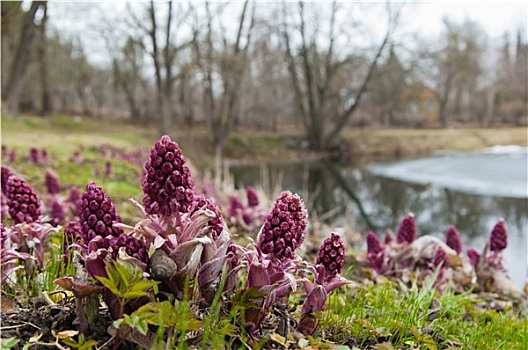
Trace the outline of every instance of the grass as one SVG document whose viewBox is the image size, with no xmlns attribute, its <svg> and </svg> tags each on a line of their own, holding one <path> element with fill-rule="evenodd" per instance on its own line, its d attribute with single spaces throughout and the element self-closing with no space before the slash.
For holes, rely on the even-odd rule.
<svg viewBox="0 0 528 350">
<path fill-rule="evenodd" d="M 353 296 L 343 292 L 330 298 L 327 308 L 323 315 L 321 323 L 332 335 L 332 340 L 340 342 L 353 339 L 355 345 L 361 348 L 378 344 L 391 344 L 382 348 L 414 348 L 433 349 L 442 348 L 477 349 L 523 349 L 528 342 L 528 319 L 519 315 L 511 309 L 501 312 L 480 308 L 476 305 L 478 301 L 470 297 L 470 293 L 458 294 L 449 291 L 439 294 L 435 289 L 421 288 L 411 288 L 404 293 L 399 292 L 395 287 L 389 284 L 378 284 L 380 285 L 361 286 L 352 292 Z"/>
<path fill-rule="evenodd" d="M 430 286 L 418 287 L 414 285 L 407 288 L 388 282 L 376 284 L 356 284 L 339 290 L 330 297 L 320 317 L 320 331 L 315 338 L 308 338 L 302 345 L 311 345 L 315 348 L 330 348 L 336 344 L 346 344 L 349 348 L 406 349 L 426 349 L 449 348 L 472 349 L 524 349 L 528 341 L 528 318 L 510 306 L 501 311 L 481 307 L 479 301 L 470 293 L 456 294 L 449 290 L 440 294 Z M 63 196 L 71 185 L 82 187 L 87 183 L 95 180 L 112 198 L 125 222 L 132 222 L 139 214 L 127 198 L 141 199 L 140 170 L 138 166 L 118 159 L 110 159 L 115 173 L 109 177 L 103 176 L 104 164 L 97 146 L 106 145 L 132 150 L 138 146 L 149 147 L 155 138 L 155 132 L 141 127 L 108 123 L 102 126 L 101 121 L 55 116 L 47 119 L 29 116 L 18 119 L 2 118 L 2 143 L 22 154 L 27 153 L 30 147 L 47 147 L 51 161 L 49 165 L 58 175 L 63 186 Z M 485 129 L 441 130 L 392 130 L 350 131 L 344 135 L 367 154 L 386 155 L 399 149 L 401 154 L 412 152 L 429 152 L 435 149 L 457 149 L 464 150 L 486 147 L 496 144 L 515 144 L 526 146 L 526 128 L 490 130 Z M 278 155 L 285 146 L 281 139 L 294 136 L 250 133 L 233 137 L 229 144 L 228 155 L 234 156 L 246 153 L 255 158 L 261 150 L 266 155 Z M 212 348 L 224 344 L 226 335 L 236 334 L 237 312 L 222 314 L 219 301 L 215 299 L 215 303 L 202 321 L 208 331 L 199 346 Z M 28 297 L 37 296 L 42 290 L 51 291 L 58 288 L 51 281 L 60 274 L 70 272 L 59 257 L 62 250 L 59 235 L 54 235 L 47 253 L 48 263 L 43 279 L 33 278 L 25 290 Z M 179 142 L 188 158 L 194 160 L 193 155 L 212 151 L 202 144 L 206 137 L 203 131 L 197 130 L 173 137 Z M 40 194 L 44 194 L 44 176 L 47 166 L 32 166 L 20 161 L 9 165 L 26 179 Z M 177 306 L 181 313 L 176 328 L 185 329 L 190 306 L 183 303 Z M 84 146 L 81 165 L 73 164 L 67 160 L 80 146 Z M 184 348 L 182 334 L 175 334 L 174 340 L 179 348 Z M 292 296 L 290 305 L 302 303 L 297 296 Z M 209 156 L 201 154 L 199 162 L 206 162 Z M 248 341 L 247 336 L 241 331 L 242 342 Z M 24 290 L 11 290 L 13 294 L 24 293 Z M 185 148 L 193 150 L 188 156 Z"/>
</svg>

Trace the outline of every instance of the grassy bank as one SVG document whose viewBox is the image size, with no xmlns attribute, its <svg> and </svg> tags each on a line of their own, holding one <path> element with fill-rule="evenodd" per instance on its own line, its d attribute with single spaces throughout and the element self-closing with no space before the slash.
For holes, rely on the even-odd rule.
<svg viewBox="0 0 528 350">
<path fill-rule="evenodd" d="M 344 150 L 352 161 L 362 162 L 376 160 L 426 156 L 438 150 L 452 150 L 465 151 L 485 148 L 497 145 L 516 145 L 528 147 L 528 138 L 527 127 L 484 129 L 480 128 L 456 129 L 401 129 L 345 130 L 343 137 Z M 109 121 L 61 116 L 55 116 L 46 118 L 27 116 L 16 119 L 6 117 L 2 118 L 2 143 L 17 148 L 32 146 L 47 147 L 52 151 L 61 154 L 70 153 L 83 144 L 99 145 L 106 144 L 130 149 L 139 146 L 147 146 L 158 137 L 157 126 L 141 126 Z M 287 162 L 314 160 L 321 156 L 302 148 L 302 132 L 289 129 L 278 133 L 247 131 L 234 131 L 228 143 L 223 157 L 229 159 L 252 162 L 259 161 L 279 160 Z M 180 145 L 189 159 L 200 169 L 211 166 L 216 152 L 210 144 L 206 130 L 201 125 L 190 129 L 174 127 L 170 134 Z"/>
</svg>

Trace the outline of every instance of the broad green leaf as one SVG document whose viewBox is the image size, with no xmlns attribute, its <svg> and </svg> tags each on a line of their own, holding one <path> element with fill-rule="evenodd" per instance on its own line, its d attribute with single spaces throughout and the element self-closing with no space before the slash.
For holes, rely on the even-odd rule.
<svg viewBox="0 0 528 350">
<path fill-rule="evenodd" d="M 134 283 L 129 290 L 132 291 L 145 291 L 153 287 L 159 283 L 160 282 L 154 281 L 140 281 L 135 283 Z"/>
<path fill-rule="evenodd" d="M 7 349 L 12 347 L 19 343 L 20 339 L 14 338 L 16 337 L 12 337 L 10 338 L 2 339 L 2 341 L 1 343 L 2 349 Z"/>
<path fill-rule="evenodd" d="M 114 267 L 115 271 L 119 274 L 119 279 L 122 284 L 121 288 L 119 289 L 127 290 L 129 286 L 130 281 L 132 278 L 132 273 L 131 269 L 128 265 L 128 264 L 121 262 L 115 262 Z"/>
<path fill-rule="evenodd" d="M 124 292 L 122 296 L 123 298 L 128 300 L 137 298 L 149 295 L 144 291 L 126 291 L 128 292 Z"/>
<path fill-rule="evenodd" d="M 122 297 L 121 293 L 116 285 L 112 279 L 111 281 L 111 279 L 99 276 L 95 277 L 107 288 L 115 295 L 118 297 Z"/>
<path fill-rule="evenodd" d="M 139 321 L 135 323 L 135 327 L 141 334 L 146 335 L 148 330 L 148 325 L 146 321 L 144 320 L 137 320 Z"/>
</svg>

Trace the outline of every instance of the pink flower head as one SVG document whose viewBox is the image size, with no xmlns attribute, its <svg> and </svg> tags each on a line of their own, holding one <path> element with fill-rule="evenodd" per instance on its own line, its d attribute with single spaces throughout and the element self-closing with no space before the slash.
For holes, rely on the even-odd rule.
<svg viewBox="0 0 528 350">
<path fill-rule="evenodd" d="M 463 249 L 461 237 L 459 232 L 454 225 L 450 225 L 446 233 L 446 242 L 447 246 L 448 246 L 459 254 L 461 253 Z"/>
<path fill-rule="evenodd" d="M 374 232 L 370 231 L 369 231 L 367 235 L 366 241 L 367 243 L 367 253 L 370 254 L 377 254 L 383 251 L 383 248 L 381 242 L 378 237 Z"/>
<path fill-rule="evenodd" d="M 438 247 L 438 248 L 433 259 L 433 265 L 435 268 L 442 264 L 442 268 L 445 268 L 448 261 L 448 256 L 444 249 L 442 247 Z"/>
<path fill-rule="evenodd" d="M 397 233 L 397 243 L 405 243 L 409 244 L 416 240 L 417 232 L 416 221 L 415 217 L 413 213 L 410 213 L 404 217 L 401 222 L 398 228 Z"/>
<path fill-rule="evenodd" d="M 467 255 L 472 265 L 475 267 L 477 266 L 481 255 L 476 249 L 470 247 L 470 248 L 467 249 Z"/>
<path fill-rule="evenodd" d="M 501 218 L 493 228 L 490 234 L 489 242 L 490 246 L 490 250 L 493 252 L 499 252 L 503 250 L 507 247 L 508 237 L 508 233 L 506 224 L 504 220 Z"/>
<path fill-rule="evenodd" d="M 257 193 L 254 187 L 249 186 L 246 190 L 247 202 L 249 207 L 255 207 L 259 205 L 259 198 Z"/>
<path fill-rule="evenodd" d="M 16 224 L 37 222 L 41 214 L 41 202 L 34 189 L 28 185 L 26 181 L 15 175 L 8 176 L 6 183 L 6 196 L 9 209 L 8 210 L 9 214 Z"/>
<path fill-rule="evenodd" d="M 229 217 L 236 218 L 237 218 L 239 214 L 243 211 L 244 207 L 241 201 L 235 196 L 229 196 L 229 207 L 228 211 Z"/>
<path fill-rule="evenodd" d="M 71 213 L 75 216 L 79 216 L 81 212 L 81 206 L 82 202 L 81 198 L 81 194 L 78 188 L 74 186 L 72 186 L 70 190 L 70 193 L 68 198 L 66 201 L 70 206 Z"/>
<path fill-rule="evenodd" d="M 344 244 L 340 236 L 336 233 L 331 233 L 331 236 L 324 241 L 319 250 L 316 262 L 316 265 L 322 264 L 325 268 L 325 280 L 331 279 L 341 272 L 344 265 L 344 261 L 345 249 Z"/>
<path fill-rule="evenodd" d="M 12 175 L 16 175 L 16 173 L 10 168 L 6 166 L 2 165 L 1 168 L 1 190 L 5 195 L 6 191 L 6 186 L 8 177 Z"/>
<path fill-rule="evenodd" d="M 370 266 L 378 272 L 382 270 L 385 258 L 385 251 L 377 235 L 373 232 L 369 231 L 366 238 L 367 244 L 367 260 Z"/>
<path fill-rule="evenodd" d="M 93 182 L 86 186 L 86 190 L 82 195 L 81 211 L 80 216 L 80 221 L 83 233 L 83 240 L 86 245 L 96 236 L 106 237 L 107 236 L 118 236 L 124 233 L 122 229 L 112 226 L 116 223 L 120 222 L 120 217 L 116 212 L 115 207 L 110 198 L 106 195 L 102 189 Z"/>
<path fill-rule="evenodd" d="M 273 208 L 268 215 L 264 224 L 261 230 L 258 245 L 261 251 L 265 254 L 269 254 L 278 260 L 293 259 L 295 255 L 295 251 L 302 243 L 306 234 L 306 219 L 307 215 L 302 200 L 299 196 L 288 191 L 284 191 L 276 200 Z"/>
<path fill-rule="evenodd" d="M 60 193 L 60 184 L 59 180 L 57 176 L 52 170 L 48 169 L 46 172 L 45 178 L 45 182 L 47 191 L 48 194 L 52 195 L 56 195 Z"/>
<path fill-rule="evenodd" d="M 145 167 L 146 174 L 142 183 L 143 193 L 144 191 L 143 201 L 147 214 L 165 215 L 169 216 L 177 212 L 186 213 L 191 210 L 194 197 L 194 185 L 189 168 L 185 165 L 186 161 L 177 143 L 172 141 L 169 136 L 165 135 L 157 142 L 151 150 L 150 160 L 146 162 Z"/>
<path fill-rule="evenodd" d="M 208 199 L 206 199 L 204 195 L 200 195 L 195 197 L 194 207 L 191 212 L 191 214 L 203 208 L 207 209 L 213 212 L 216 215 L 210 221 L 209 219 L 208 225 L 213 229 L 212 237 L 215 241 L 219 237 L 224 228 L 224 226 L 221 213 L 220 212 L 216 205 L 215 205 Z"/>
<path fill-rule="evenodd" d="M 121 248 L 129 256 L 138 260 L 146 264 L 148 260 L 148 252 L 145 246 L 141 241 L 130 235 L 125 234 L 121 234 L 117 237 L 109 236 L 108 238 L 110 247 L 112 248 L 112 257 L 114 260 L 117 259 L 118 254 Z"/>
<path fill-rule="evenodd" d="M 61 224 L 65 221 L 66 215 L 64 209 L 60 202 L 55 198 L 49 202 L 49 212 L 51 219 L 52 224 L 56 226 Z"/>
</svg>

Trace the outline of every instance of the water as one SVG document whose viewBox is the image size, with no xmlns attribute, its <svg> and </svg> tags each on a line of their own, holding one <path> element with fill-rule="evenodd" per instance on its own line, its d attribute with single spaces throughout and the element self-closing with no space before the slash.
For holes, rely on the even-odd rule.
<svg viewBox="0 0 528 350">
<path fill-rule="evenodd" d="M 373 164 L 362 167 L 345 167 L 325 162 L 310 164 L 264 164 L 252 166 L 237 166 L 230 169 L 236 183 L 243 186 L 261 184 L 264 178 L 271 184 L 280 180 L 282 189 L 288 189 L 301 195 L 310 212 L 338 224 L 349 225 L 363 233 L 371 229 L 381 235 L 388 229 L 396 230 L 401 219 L 410 211 L 416 215 L 419 236 L 429 234 L 444 238 L 447 227 L 451 224 L 455 225 L 462 235 L 465 247 L 473 246 L 481 251 L 495 223 L 501 218 L 505 219 L 509 229 L 509 244 L 504 253 L 511 278 L 518 287 L 524 286 L 527 274 L 528 236 L 528 176 L 527 149 L 516 147 L 496 147 L 478 152 L 460 153 L 447 153 L 431 158 L 383 164 Z"/>
</svg>

